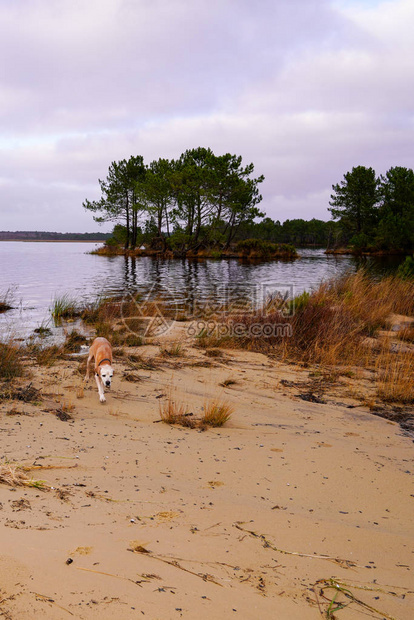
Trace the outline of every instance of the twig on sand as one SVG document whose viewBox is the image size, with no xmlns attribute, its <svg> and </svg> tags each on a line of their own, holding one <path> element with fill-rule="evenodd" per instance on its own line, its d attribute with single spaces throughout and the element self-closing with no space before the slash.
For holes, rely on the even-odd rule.
<svg viewBox="0 0 414 620">
<path fill-rule="evenodd" d="M 174 559 L 173 560 L 169 560 L 160 556 L 155 555 L 151 552 L 144 548 L 139 546 L 135 548 L 128 548 L 127 550 L 134 553 L 143 553 L 147 554 L 152 558 L 169 565 L 200 578 L 204 581 L 211 582 L 221 587 L 224 587 L 212 577 L 214 576 L 207 573 L 201 574 L 190 570 L 180 565 L 178 561 Z"/>
<path fill-rule="evenodd" d="M 320 587 L 320 594 L 325 600 L 329 602 L 329 607 L 326 613 L 328 618 L 334 618 L 333 613 L 348 606 L 352 603 L 354 603 L 366 610 L 379 615 L 382 619 L 393 620 L 397 620 L 395 617 L 381 611 L 359 599 L 354 595 L 344 583 L 333 578 L 331 578 L 318 580 L 314 585 Z M 383 589 L 360 586 L 351 586 L 359 589 L 377 592 L 378 591 L 386 594 L 390 594 L 394 596 L 399 596 L 393 592 L 385 592 Z M 350 601 L 346 603 L 336 601 L 336 597 L 340 593 Z M 326 597 L 324 591 L 329 589 L 333 589 L 335 593 L 332 597 Z M 316 595 L 316 588 L 313 589 Z"/>
<path fill-rule="evenodd" d="M 129 581 L 133 583 L 142 587 L 141 584 L 143 582 L 148 582 L 148 580 L 145 580 L 137 581 L 130 578 L 121 576 L 102 571 L 81 567 L 76 566 L 75 569 L 80 570 L 97 574 L 108 576 L 115 578 Z"/>
<path fill-rule="evenodd" d="M 37 593 L 38 592 L 33 592 L 36 598 L 37 598 L 43 601 L 52 603 L 57 607 L 73 616 L 74 615 L 71 611 L 60 605 L 51 597 Z"/>
<path fill-rule="evenodd" d="M 263 541 L 263 546 L 266 548 L 270 548 L 274 551 L 284 554 L 289 555 L 314 559 L 319 559 L 331 561 L 339 565 L 344 568 L 356 567 L 357 565 L 353 562 L 349 560 L 339 558 L 326 555 L 309 554 L 298 552 L 293 552 L 280 549 L 276 547 L 269 542 L 264 535 L 255 532 L 251 530 L 246 529 L 241 526 L 241 522 L 237 522 L 233 524 L 237 529 Z"/>
</svg>

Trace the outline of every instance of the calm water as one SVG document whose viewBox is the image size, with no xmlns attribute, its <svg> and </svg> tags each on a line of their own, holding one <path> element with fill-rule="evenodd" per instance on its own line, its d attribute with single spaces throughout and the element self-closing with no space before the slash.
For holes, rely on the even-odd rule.
<svg viewBox="0 0 414 620">
<path fill-rule="evenodd" d="M 293 261 L 279 261 L 255 264 L 235 260 L 206 260 L 198 261 L 158 260 L 147 258 L 103 257 L 89 254 L 100 244 L 86 243 L 20 242 L 0 242 L 0 295 L 9 290 L 13 291 L 13 303 L 14 309 L 0 315 L 0 336 L 11 333 L 16 337 L 26 337 L 42 324 L 50 323 L 50 308 L 54 298 L 67 294 L 81 301 L 91 301 L 99 295 L 122 295 L 139 292 L 144 295 L 161 295 L 172 303 L 177 302 L 191 312 L 196 304 L 211 300 L 220 301 L 235 294 L 259 300 L 268 293 L 277 290 L 283 295 L 294 296 L 317 285 L 320 281 L 356 268 L 360 265 L 352 256 L 326 256 L 322 250 L 307 249 L 299 250 L 302 259 Z M 399 260 L 383 261 L 367 259 L 362 262 L 376 273 L 394 269 Z"/>
</svg>

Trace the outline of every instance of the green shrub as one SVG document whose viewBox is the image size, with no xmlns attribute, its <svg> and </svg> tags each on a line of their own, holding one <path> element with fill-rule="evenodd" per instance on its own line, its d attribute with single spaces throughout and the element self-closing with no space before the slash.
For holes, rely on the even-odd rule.
<svg viewBox="0 0 414 620">
<path fill-rule="evenodd" d="M 397 271 L 397 274 L 400 278 L 405 279 L 409 279 L 414 278 L 414 255 L 412 256 L 407 256 L 404 262 L 399 267 Z"/>
</svg>

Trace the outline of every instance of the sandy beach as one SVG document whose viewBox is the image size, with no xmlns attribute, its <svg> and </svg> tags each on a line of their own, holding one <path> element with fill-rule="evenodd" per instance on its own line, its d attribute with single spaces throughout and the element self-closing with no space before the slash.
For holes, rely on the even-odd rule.
<svg viewBox="0 0 414 620">
<path fill-rule="evenodd" d="M 395 423 L 373 415 L 350 395 L 350 379 L 342 378 L 324 394 L 323 402 L 308 402 L 300 397 L 300 384 L 309 380 L 309 368 L 281 363 L 259 353 L 229 350 L 214 358 L 180 338 L 184 347 L 179 357 L 160 356 L 159 345 L 132 348 L 147 364 L 133 371 L 123 358 L 115 358 L 115 376 L 105 404 L 100 404 L 93 379 L 84 387 L 77 357 L 60 360 L 51 368 L 32 365 L 29 376 L 20 380 L 21 387 L 30 384 L 41 392 L 35 401 L 4 400 L 0 402 L 1 461 L 28 466 L 29 478 L 46 481 L 49 490 L 0 484 L 0 617 L 11 619 L 53 618 L 110 619 L 241 618 L 245 619 L 390 618 L 408 620 L 414 617 L 413 572 L 414 568 L 412 459 L 413 439 Z M 160 421 L 160 403 L 168 397 L 184 404 L 189 412 L 198 417 L 209 400 L 219 397 L 234 408 L 231 419 L 223 427 L 203 430 L 167 425 Z M 341 601 L 350 605 L 331 616 L 325 615 Z M 338 589 L 346 588 L 352 599 Z"/>
</svg>

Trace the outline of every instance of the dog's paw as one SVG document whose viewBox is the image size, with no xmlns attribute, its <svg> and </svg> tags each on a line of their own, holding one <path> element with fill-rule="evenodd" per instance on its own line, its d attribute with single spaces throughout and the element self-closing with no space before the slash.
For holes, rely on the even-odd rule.
<svg viewBox="0 0 414 620">
<path fill-rule="evenodd" d="M 105 403 L 106 402 L 106 398 L 103 396 L 100 397 L 100 402 L 103 403 Z"/>
</svg>

